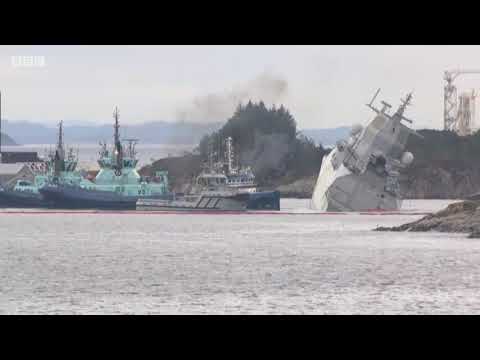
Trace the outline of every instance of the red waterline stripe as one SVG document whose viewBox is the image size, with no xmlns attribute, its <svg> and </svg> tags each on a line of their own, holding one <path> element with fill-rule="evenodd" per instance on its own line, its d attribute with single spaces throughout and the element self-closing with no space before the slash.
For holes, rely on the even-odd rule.
<svg viewBox="0 0 480 360">
<path fill-rule="evenodd" d="M 85 211 L 0 211 L 0 215 L 47 215 L 70 214 L 83 214 L 116 215 L 177 215 L 181 214 L 190 215 L 350 215 L 348 214 L 355 215 L 430 215 L 430 212 L 349 212 L 333 212 L 311 213 L 292 212 L 244 211 L 137 211 L 133 210 L 119 211 L 108 211 L 89 210 Z"/>
</svg>

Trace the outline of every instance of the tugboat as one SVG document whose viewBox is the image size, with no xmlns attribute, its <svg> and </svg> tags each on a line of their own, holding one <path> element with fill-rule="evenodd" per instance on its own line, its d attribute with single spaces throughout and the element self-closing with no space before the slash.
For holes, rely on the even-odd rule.
<svg viewBox="0 0 480 360">
<path fill-rule="evenodd" d="M 337 143 L 335 148 L 323 160 L 311 201 L 311 207 L 316 210 L 337 212 L 383 210 L 400 210 L 402 202 L 399 192 L 399 171 L 411 164 L 414 158 L 412 153 L 405 151 L 407 140 L 411 133 L 422 138 L 416 131 L 404 125 L 401 121 L 413 122 L 403 115 L 406 108 L 410 103 L 413 95 L 410 93 L 392 116 L 387 113 L 392 106 L 382 100 L 383 107 L 380 111 L 372 105 L 380 90 L 379 88 L 371 101 L 367 106 L 376 113 L 375 118 L 364 128 L 360 125 L 356 125 L 352 128 L 350 137 L 348 141 L 342 140 Z"/>
<path fill-rule="evenodd" d="M 187 195 L 180 195 L 176 200 L 166 201 L 150 199 L 142 199 L 137 202 L 137 210 L 157 210 L 161 211 L 170 210 L 177 211 L 181 210 L 196 211 L 234 211 L 257 210 L 280 210 L 280 193 L 276 191 L 258 191 L 254 175 L 250 167 L 234 167 L 235 158 L 233 150 L 233 139 L 229 137 L 225 141 L 226 146 L 225 161 L 213 162 L 213 151 L 210 151 L 209 164 L 195 179 Z"/>
<path fill-rule="evenodd" d="M 145 199 L 139 199 L 137 202 L 137 210 L 172 211 L 194 211 L 198 212 L 227 211 L 243 211 L 247 210 L 250 197 L 249 193 L 236 188 L 232 188 L 228 183 L 229 179 L 225 174 L 216 173 L 202 172 L 197 178 L 191 189 L 191 193 L 186 195 L 181 195 L 171 200 Z"/>
<path fill-rule="evenodd" d="M 63 139 L 63 124 L 62 120 L 59 124 L 58 138 L 55 150 L 47 155 L 47 159 L 42 166 L 37 166 L 34 171 L 35 175 L 33 182 L 24 179 L 20 179 L 16 181 L 13 187 L 4 186 L 0 188 L 0 206 L 6 208 L 48 208 L 53 206 L 52 202 L 48 200 L 38 191 L 50 181 L 71 183 L 81 181 L 82 177 L 76 169 L 78 158 L 70 147 L 66 157 L 65 155 L 65 147 Z"/>
<path fill-rule="evenodd" d="M 210 152 L 210 157 L 208 166 L 197 180 L 201 181 L 202 177 L 209 176 L 217 176 L 220 178 L 225 177 L 227 187 L 236 190 L 240 193 L 248 193 L 248 202 L 247 209 L 252 210 L 280 210 L 280 191 L 260 190 L 256 182 L 254 173 L 249 166 L 238 166 L 238 159 L 235 155 L 232 137 L 228 137 L 225 141 L 225 152 L 222 161 L 213 162 L 213 151 Z"/>
<path fill-rule="evenodd" d="M 256 182 L 254 173 L 250 167 L 242 167 L 234 166 L 235 161 L 235 157 L 232 137 L 228 137 L 225 142 L 226 144 L 226 155 L 225 153 L 226 163 L 222 166 L 225 168 L 224 172 L 227 178 L 227 185 L 233 189 L 237 189 L 241 192 L 245 192 L 249 194 L 249 199 L 247 207 L 250 210 L 280 210 L 280 191 L 271 191 L 259 190 Z"/>
<path fill-rule="evenodd" d="M 124 145 L 120 139 L 119 111 L 116 107 L 114 113 L 114 140 L 113 149 L 109 152 L 106 143 L 101 143 L 100 156 L 98 162 L 100 170 L 93 181 L 83 178 L 78 182 L 51 181 L 40 189 L 40 193 L 49 201 L 53 202 L 55 207 L 69 209 L 135 209 L 137 200 L 142 198 L 165 199 L 173 199 L 173 194 L 168 191 L 167 172 L 157 172 L 155 179 L 142 178 L 136 169 L 138 161 L 135 148 L 138 140 L 134 139 L 124 139 L 129 145 Z"/>
<path fill-rule="evenodd" d="M 36 181 L 33 183 L 27 180 L 17 180 L 13 188 L 7 188 L 0 186 L 0 207 L 5 208 L 43 208 L 49 207 L 48 204 L 38 190 L 43 184 Z M 41 176 L 39 175 L 35 177 L 35 180 Z"/>
</svg>

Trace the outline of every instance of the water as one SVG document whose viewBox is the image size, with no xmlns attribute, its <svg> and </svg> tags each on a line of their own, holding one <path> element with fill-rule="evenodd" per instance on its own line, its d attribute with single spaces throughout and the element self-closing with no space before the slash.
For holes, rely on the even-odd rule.
<svg viewBox="0 0 480 360">
<path fill-rule="evenodd" d="M 371 231 L 374 227 L 396 225 L 419 218 L 419 215 L 362 215 L 356 214 L 322 215 L 300 211 L 308 208 L 308 200 L 282 200 L 283 214 L 271 215 L 191 215 L 112 213 L 0 213 L 0 313 L 10 314 L 251 314 L 393 314 L 480 313 L 480 241 L 458 234 L 418 233 L 388 233 Z M 410 209 L 436 210 L 444 205 L 444 201 L 410 201 L 405 204 Z"/>
<path fill-rule="evenodd" d="M 139 161 L 138 168 L 151 163 L 155 160 L 166 157 L 183 155 L 184 151 L 190 151 L 195 147 L 192 145 L 176 145 L 154 144 L 138 144 L 136 148 L 138 153 L 138 159 Z M 78 148 L 79 162 L 78 167 L 80 168 L 92 170 L 99 169 L 97 162 L 100 148 L 99 144 L 84 144 L 72 146 L 76 152 Z M 11 146 L 2 146 L 2 151 L 32 151 L 37 152 L 39 156 L 43 157 L 46 153 L 46 150 L 55 149 L 55 144 L 29 144 L 31 145 Z M 68 144 L 66 148 L 70 148 Z"/>
</svg>

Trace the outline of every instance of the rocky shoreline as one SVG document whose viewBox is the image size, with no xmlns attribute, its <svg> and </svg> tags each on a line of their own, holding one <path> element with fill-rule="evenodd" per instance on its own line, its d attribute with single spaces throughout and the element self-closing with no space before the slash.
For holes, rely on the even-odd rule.
<svg viewBox="0 0 480 360">
<path fill-rule="evenodd" d="M 468 233 L 470 238 L 480 238 L 480 201 L 461 201 L 449 205 L 444 209 L 433 214 L 428 215 L 419 220 L 398 226 L 392 227 L 377 227 L 374 231 L 410 231 L 419 232 L 434 231 L 452 233 Z"/>
</svg>

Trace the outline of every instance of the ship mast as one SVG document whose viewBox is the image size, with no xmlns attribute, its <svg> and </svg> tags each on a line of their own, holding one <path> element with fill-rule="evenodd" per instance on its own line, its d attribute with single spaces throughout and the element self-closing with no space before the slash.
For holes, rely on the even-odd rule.
<svg viewBox="0 0 480 360">
<path fill-rule="evenodd" d="M 60 121 L 59 126 L 58 139 L 57 143 L 57 147 L 55 151 L 54 160 L 54 172 L 55 176 L 59 176 L 61 171 L 65 171 L 65 156 L 63 140 L 63 121 Z"/>
<path fill-rule="evenodd" d="M 232 137 L 229 136 L 226 140 L 226 152 L 227 164 L 227 168 L 228 174 L 230 174 L 234 172 L 234 162 L 233 143 L 232 145 L 233 140 Z"/>
<path fill-rule="evenodd" d="M 115 120 L 114 129 L 114 137 L 115 155 L 116 165 L 115 163 L 116 174 L 119 175 L 119 173 L 122 168 L 123 161 L 122 156 L 123 154 L 122 147 L 120 139 L 120 135 L 119 128 L 120 128 L 119 121 L 119 112 L 117 107 L 116 106 L 113 115 Z"/>
<path fill-rule="evenodd" d="M 214 158 L 213 149 L 213 139 L 211 138 L 209 139 L 208 148 L 208 167 L 209 167 L 208 171 L 211 172 L 213 168 L 213 156 Z"/>
<path fill-rule="evenodd" d="M 401 100 L 402 103 L 397 110 L 392 116 L 388 115 L 387 110 L 391 109 L 391 105 L 383 101 L 382 100 L 383 108 L 380 110 L 372 105 L 377 96 L 381 89 L 378 89 L 371 101 L 367 106 L 375 112 L 380 115 L 380 114 L 392 120 L 400 122 L 401 120 L 406 121 L 411 124 L 414 122 L 403 115 L 405 110 L 407 106 L 411 105 L 412 93 L 407 94 L 406 98 Z"/>
<path fill-rule="evenodd" d="M 61 158 L 64 158 L 65 154 L 64 148 L 63 131 L 63 121 L 60 121 L 59 125 L 59 129 L 57 147 L 57 151 L 59 151 Z"/>
<path fill-rule="evenodd" d="M 114 127 L 114 143 L 117 144 L 120 140 L 119 127 L 120 129 L 119 120 L 119 112 L 117 107 L 115 107 L 113 115 L 115 120 Z"/>
<path fill-rule="evenodd" d="M 399 107 L 395 114 L 395 115 L 399 117 L 403 120 L 408 121 L 406 122 L 412 123 L 412 121 L 411 120 L 404 117 L 403 115 L 406 108 L 408 106 L 411 104 L 412 94 L 413 93 L 408 93 L 404 101 L 404 99 L 401 99 L 402 104 Z"/>
</svg>

